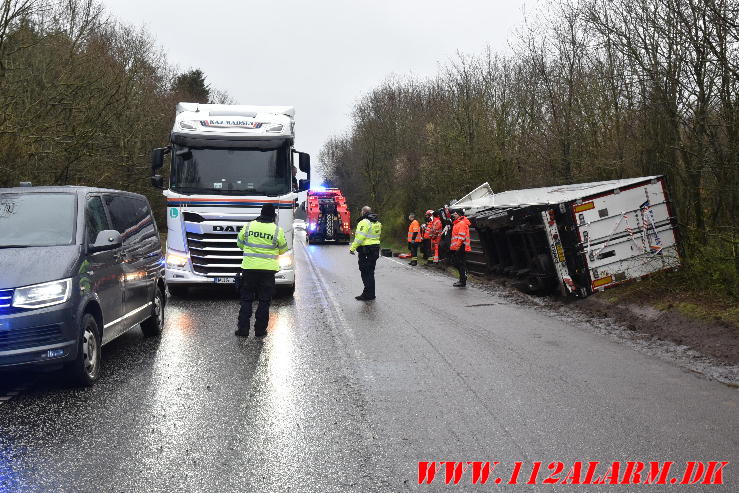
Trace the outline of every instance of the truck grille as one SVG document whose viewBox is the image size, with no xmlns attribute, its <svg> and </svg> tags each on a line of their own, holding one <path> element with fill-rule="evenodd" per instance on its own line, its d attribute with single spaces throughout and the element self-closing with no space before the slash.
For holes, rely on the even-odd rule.
<svg viewBox="0 0 739 493">
<path fill-rule="evenodd" d="M 237 233 L 209 234 L 188 233 L 186 237 L 194 272 L 200 275 L 212 277 L 227 276 L 234 276 L 238 271 L 242 262 L 243 253 L 237 246 Z"/>
<path fill-rule="evenodd" d="M 24 328 L 5 330 L 0 331 L 0 351 L 5 351 L 30 348 L 49 345 L 63 342 L 62 330 L 60 324 L 55 324 L 40 327 Z"/>
</svg>

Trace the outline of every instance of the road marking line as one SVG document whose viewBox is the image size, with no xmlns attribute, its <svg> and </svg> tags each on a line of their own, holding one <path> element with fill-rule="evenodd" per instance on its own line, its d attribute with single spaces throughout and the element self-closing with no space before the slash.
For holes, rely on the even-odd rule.
<svg viewBox="0 0 739 493">
<path fill-rule="evenodd" d="M 323 299 L 324 305 L 335 313 L 336 319 L 329 317 L 328 321 L 337 331 L 341 333 L 347 338 L 349 345 L 348 350 L 352 351 L 357 363 L 358 368 L 365 380 L 372 381 L 374 377 L 368 370 L 367 360 L 366 356 L 361 350 L 354 334 L 345 316 L 340 304 L 333 293 L 329 288 L 328 283 L 318 268 L 313 262 L 313 258 L 308 249 L 303 244 L 302 249 L 306 256 L 311 270 L 316 280 L 321 288 L 318 292 Z M 339 323 L 336 323 L 337 318 Z"/>
</svg>

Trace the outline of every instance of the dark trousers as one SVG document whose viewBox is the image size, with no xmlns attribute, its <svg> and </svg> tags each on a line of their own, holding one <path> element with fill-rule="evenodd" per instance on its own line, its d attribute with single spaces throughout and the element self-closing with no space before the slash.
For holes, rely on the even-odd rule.
<svg viewBox="0 0 739 493">
<path fill-rule="evenodd" d="M 409 242 L 409 248 L 411 255 L 411 260 L 417 260 L 419 243 L 414 241 L 415 242 Z"/>
<path fill-rule="evenodd" d="M 240 295 L 241 305 L 238 320 L 238 326 L 239 330 L 248 332 L 250 327 L 250 321 L 252 313 L 252 307 L 254 300 L 258 300 L 258 305 L 255 315 L 255 334 L 262 334 L 266 332 L 269 319 L 269 310 L 271 302 L 275 289 L 275 271 L 267 270 L 246 270 L 242 269 L 242 277 L 240 291 Z"/>
<path fill-rule="evenodd" d="M 371 246 L 362 246 L 357 249 L 358 257 L 358 264 L 364 286 L 362 296 L 369 298 L 375 298 L 375 280 L 374 273 L 376 265 L 380 252 L 380 245 L 373 245 Z"/>
<path fill-rule="evenodd" d="M 459 273 L 459 281 L 462 283 L 466 283 L 467 279 L 466 254 L 463 245 L 459 250 L 452 252 L 454 260 L 454 266 L 458 269 Z"/>
<path fill-rule="evenodd" d="M 431 240 L 427 238 L 423 240 L 421 249 L 423 257 L 427 260 L 431 258 L 433 254 L 432 251 L 432 244 Z"/>
</svg>

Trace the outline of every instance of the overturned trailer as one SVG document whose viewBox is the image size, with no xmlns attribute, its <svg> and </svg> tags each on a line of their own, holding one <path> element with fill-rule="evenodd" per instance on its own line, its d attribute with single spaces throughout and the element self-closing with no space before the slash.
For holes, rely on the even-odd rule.
<svg viewBox="0 0 739 493">
<path fill-rule="evenodd" d="M 494 194 L 487 182 L 455 203 L 454 207 L 464 209 L 475 229 L 471 270 L 481 273 L 495 273 L 515 278 L 520 287 L 529 292 L 544 293 L 559 290 L 562 294 L 583 297 L 632 279 L 638 279 L 658 271 L 677 268 L 680 264 L 677 243 L 676 221 L 663 176 L 637 178 L 509 191 Z"/>
</svg>

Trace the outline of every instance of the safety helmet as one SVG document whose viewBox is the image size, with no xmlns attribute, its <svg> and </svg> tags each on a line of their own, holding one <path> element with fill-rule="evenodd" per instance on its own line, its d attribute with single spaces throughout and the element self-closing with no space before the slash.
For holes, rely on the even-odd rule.
<svg viewBox="0 0 739 493">
<path fill-rule="evenodd" d="M 430 216 L 433 215 L 433 210 L 427 210 L 425 213 L 426 216 Z"/>
</svg>

